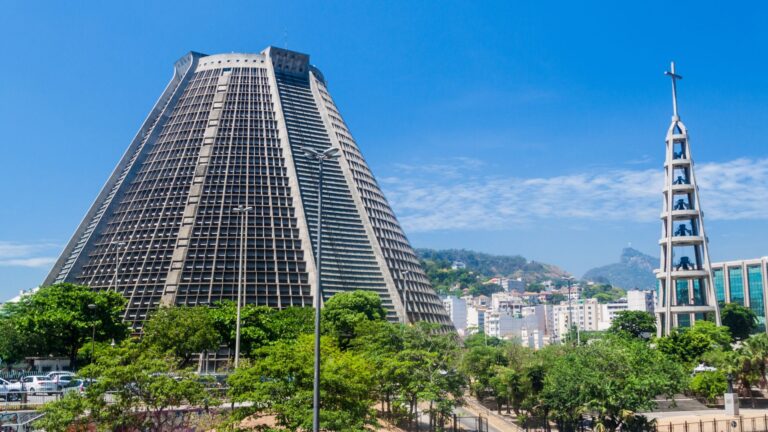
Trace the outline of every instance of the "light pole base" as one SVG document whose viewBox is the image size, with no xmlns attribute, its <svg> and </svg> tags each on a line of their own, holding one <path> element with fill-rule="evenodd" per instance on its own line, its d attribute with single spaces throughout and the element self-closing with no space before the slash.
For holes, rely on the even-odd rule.
<svg viewBox="0 0 768 432">
<path fill-rule="evenodd" d="M 734 393 L 724 393 L 724 399 L 725 411 L 726 415 L 735 416 L 739 416 L 739 399 L 738 394 Z"/>
</svg>

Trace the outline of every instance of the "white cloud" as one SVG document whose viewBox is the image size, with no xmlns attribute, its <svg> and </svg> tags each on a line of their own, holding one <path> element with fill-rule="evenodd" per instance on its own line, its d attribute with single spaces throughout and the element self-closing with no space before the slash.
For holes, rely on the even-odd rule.
<svg viewBox="0 0 768 432">
<path fill-rule="evenodd" d="M 442 177 L 428 176 L 421 177 L 417 170 L 407 170 L 415 176 L 404 179 L 389 177 L 382 182 L 386 193 L 406 229 L 411 232 L 441 230 L 500 229 L 565 219 L 604 221 L 655 222 L 661 212 L 663 172 L 659 169 L 602 171 L 563 176 L 531 178 L 481 176 L 477 166 L 470 167 L 463 174 L 454 170 L 462 164 L 451 164 L 451 175 Z M 739 159 L 727 162 L 696 165 L 696 173 L 701 192 L 702 206 L 709 220 L 768 219 L 768 159 Z M 437 165 L 429 165 L 429 172 L 434 172 Z"/>
<path fill-rule="evenodd" d="M 28 267 L 34 268 L 39 267 L 49 267 L 56 261 L 57 257 L 37 257 L 35 258 L 22 258 L 16 259 L 0 260 L 0 266 Z"/>
<path fill-rule="evenodd" d="M 58 248 L 57 244 L 41 242 L 35 243 L 21 243 L 5 241 L 0 241 L 0 266 L 7 267 L 47 267 L 51 265 L 55 262 L 56 258 L 49 255 L 53 251 Z"/>
</svg>

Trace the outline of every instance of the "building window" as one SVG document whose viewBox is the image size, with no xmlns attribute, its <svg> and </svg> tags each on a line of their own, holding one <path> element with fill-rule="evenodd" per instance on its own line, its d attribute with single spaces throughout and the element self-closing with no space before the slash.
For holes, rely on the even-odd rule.
<svg viewBox="0 0 768 432">
<path fill-rule="evenodd" d="M 724 280 L 723 269 L 717 269 L 713 271 L 714 281 L 714 285 L 716 298 L 718 303 L 725 303 L 725 295 Z"/>
<path fill-rule="evenodd" d="M 676 290 L 676 305 L 689 305 L 689 287 L 688 280 L 675 280 Z"/>
<path fill-rule="evenodd" d="M 752 309 L 758 317 L 758 331 L 765 331 L 765 315 L 763 291 L 764 291 L 761 268 L 759 265 L 747 267 L 749 297 L 750 301 L 750 309 Z"/>
<path fill-rule="evenodd" d="M 743 282 L 742 271 L 741 267 L 735 267 L 731 268 L 728 268 L 728 273 L 730 289 L 730 302 L 739 304 L 743 306 L 744 304 L 744 287 Z"/>
</svg>

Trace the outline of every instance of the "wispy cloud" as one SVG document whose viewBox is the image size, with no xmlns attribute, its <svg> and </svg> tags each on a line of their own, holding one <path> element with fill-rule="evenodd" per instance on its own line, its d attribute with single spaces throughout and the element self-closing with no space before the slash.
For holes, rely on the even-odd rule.
<svg viewBox="0 0 768 432">
<path fill-rule="evenodd" d="M 42 267 L 48 267 L 54 263 L 57 257 L 50 255 L 54 250 L 58 248 L 57 244 L 44 242 L 30 243 L 23 243 L 4 241 L 0 241 L 0 266 L 7 267 L 31 267 L 35 268 Z"/>
<path fill-rule="evenodd" d="M 441 230 L 492 229 L 547 223 L 554 220 L 572 220 L 650 222 L 656 221 L 661 210 L 663 174 L 659 169 L 634 170 L 630 169 L 580 173 L 575 175 L 530 178 L 486 176 L 478 175 L 478 167 L 465 168 L 465 173 L 458 171 L 462 164 L 450 164 L 452 175 L 437 177 L 428 174 L 434 171 L 438 164 L 425 171 L 410 170 L 407 178 L 387 178 L 382 182 L 386 193 L 406 229 L 411 232 Z M 738 159 L 729 162 L 700 164 L 696 166 L 697 179 L 700 187 L 702 204 L 708 218 L 716 220 L 755 219 L 768 219 L 768 159 Z"/>
</svg>

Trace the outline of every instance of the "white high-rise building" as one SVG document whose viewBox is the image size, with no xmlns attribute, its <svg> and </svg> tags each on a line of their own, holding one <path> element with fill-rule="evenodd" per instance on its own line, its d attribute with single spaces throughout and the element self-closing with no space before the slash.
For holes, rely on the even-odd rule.
<svg viewBox="0 0 768 432">
<path fill-rule="evenodd" d="M 584 299 L 576 301 L 572 301 L 569 307 L 569 302 L 565 301 L 558 305 L 553 305 L 553 316 L 552 327 L 553 339 L 561 342 L 567 333 L 572 319 L 573 324 L 581 331 L 594 331 L 598 330 L 598 324 L 600 316 L 600 305 L 596 299 Z"/>
<path fill-rule="evenodd" d="M 600 304 L 600 313 L 598 323 L 598 330 L 607 330 L 611 325 L 614 319 L 619 312 L 626 311 L 628 310 L 628 302 L 616 302 L 614 303 Z"/>
<path fill-rule="evenodd" d="M 654 295 L 653 291 L 637 290 L 629 290 L 627 293 L 627 298 L 628 310 L 633 311 L 642 311 L 652 313 L 654 313 Z"/>
<path fill-rule="evenodd" d="M 458 333 L 463 336 L 466 332 L 467 326 L 467 303 L 465 299 L 452 296 L 443 297 L 443 304 L 448 314 Z"/>
<path fill-rule="evenodd" d="M 505 292 L 500 292 L 492 294 L 491 301 L 491 310 L 495 312 L 509 312 L 514 316 L 520 316 L 522 312 L 522 308 L 525 306 L 521 296 Z"/>
<path fill-rule="evenodd" d="M 467 335 L 474 334 L 485 330 L 485 319 L 487 311 L 486 307 L 473 305 L 468 305 L 467 310 L 467 318 L 466 329 L 465 331 Z"/>
</svg>

